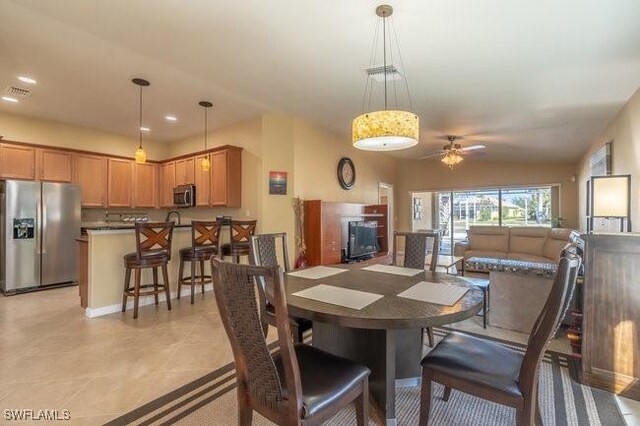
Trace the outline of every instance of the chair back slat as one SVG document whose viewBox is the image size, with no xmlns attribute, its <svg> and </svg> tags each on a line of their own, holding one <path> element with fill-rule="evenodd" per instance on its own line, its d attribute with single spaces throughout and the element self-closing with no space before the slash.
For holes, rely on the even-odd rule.
<svg viewBox="0 0 640 426">
<path fill-rule="evenodd" d="M 298 366 L 288 328 L 288 314 L 284 292 L 282 267 L 264 267 L 224 262 L 212 258 L 213 273 L 216 300 L 224 326 L 232 347 L 236 366 L 238 385 L 245 388 L 254 404 L 275 411 L 283 412 L 291 408 L 290 403 L 296 405 L 296 410 L 301 410 L 301 392 Z M 257 301 L 256 286 L 257 278 L 266 278 L 274 283 L 274 301 L 277 305 L 278 333 L 287 389 L 287 398 L 285 398 L 279 375 L 263 334 Z"/>
<path fill-rule="evenodd" d="M 440 233 L 435 231 L 405 232 L 398 231 L 394 232 L 393 253 L 393 263 L 397 264 L 397 258 L 398 238 L 405 238 L 404 259 L 403 266 L 408 268 L 421 269 L 425 269 L 425 265 L 427 254 L 431 254 L 431 260 L 429 267 L 429 271 L 435 271 L 437 264 L 437 255 L 439 251 L 440 239 Z"/>
<path fill-rule="evenodd" d="M 248 244 L 250 239 L 251 235 L 254 235 L 257 223 L 257 220 L 239 221 L 241 220 L 232 220 L 230 228 L 230 241 L 232 245 L 240 243 L 241 244 Z"/>
<path fill-rule="evenodd" d="M 581 261 L 579 257 L 563 250 L 556 275 L 549 295 L 532 329 L 529 339 L 519 375 L 519 386 L 524 395 L 534 395 L 537 390 L 539 367 L 549 342 L 557 330 L 569 306 L 574 290 L 578 271 Z"/>
<path fill-rule="evenodd" d="M 219 244 L 219 240 L 222 224 L 218 221 L 192 221 L 192 250 L 205 247 L 217 248 Z"/>
<path fill-rule="evenodd" d="M 138 258 L 145 256 L 156 254 L 162 254 L 171 255 L 172 238 L 174 226 L 174 222 L 149 222 L 145 223 L 135 223 L 136 245 L 136 250 Z"/>
<path fill-rule="evenodd" d="M 251 245 L 250 243 L 251 251 L 250 259 L 254 265 L 263 266 L 282 266 L 287 273 L 290 269 L 288 256 L 287 237 L 287 233 L 271 233 L 265 234 L 254 235 L 250 237 Z M 278 254 L 278 244 L 281 249 L 281 255 L 280 260 Z"/>
</svg>

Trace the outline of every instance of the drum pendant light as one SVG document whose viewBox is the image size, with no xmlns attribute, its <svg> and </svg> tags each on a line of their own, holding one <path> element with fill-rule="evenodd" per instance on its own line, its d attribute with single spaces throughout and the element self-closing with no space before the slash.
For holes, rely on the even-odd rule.
<svg viewBox="0 0 640 426">
<path fill-rule="evenodd" d="M 205 152 L 207 149 L 208 125 L 208 119 L 207 112 L 208 108 L 212 107 L 212 103 L 208 101 L 200 101 L 198 104 L 204 108 L 204 142 Z M 201 161 L 201 167 L 203 171 L 209 171 L 211 167 L 211 162 L 210 162 L 208 154 L 205 154 Z"/>
<path fill-rule="evenodd" d="M 419 118 L 415 113 L 397 109 L 388 109 L 388 96 L 387 89 L 388 81 L 392 76 L 387 75 L 395 69 L 393 64 L 387 64 L 387 19 L 393 14 L 393 8 L 388 5 L 381 5 L 376 8 L 376 14 L 382 18 L 383 30 L 383 65 L 382 69 L 384 89 L 384 110 L 367 112 L 355 118 L 352 123 L 352 143 L 355 148 L 373 151 L 389 151 L 405 149 L 417 145 L 419 136 Z M 405 83 L 410 104 L 412 102 L 405 76 Z M 393 75 L 394 83 L 398 77 Z M 365 88 L 365 99 L 368 92 Z M 374 39 L 374 51 L 376 42 Z M 401 62 L 401 55 L 398 55 Z M 398 54 L 400 50 L 398 46 Z"/>
<path fill-rule="evenodd" d="M 135 152 L 134 158 L 136 163 L 141 164 L 146 163 L 147 155 L 144 150 L 142 141 L 143 139 L 143 126 L 142 122 L 143 116 L 143 88 L 150 85 L 149 81 L 139 78 L 135 78 L 131 81 L 140 87 L 139 96 L 139 146 Z"/>
</svg>

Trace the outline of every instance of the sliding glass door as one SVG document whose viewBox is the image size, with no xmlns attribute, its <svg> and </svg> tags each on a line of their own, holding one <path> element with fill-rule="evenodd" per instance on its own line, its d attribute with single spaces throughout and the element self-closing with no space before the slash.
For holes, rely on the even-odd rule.
<svg viewBox="0 0 640 426">
<path fill-rule="evenodd" d="M 441 254 L 453 254 L 453 247 L 455 243 L 466 239 L 467 235 L 466 231 L 473 225 L 494 226 L 551 226 L 552 204 L 552 194 L 551 187 L 525 187 L 519 188 L 480 189 L 476 190 L 438 192 L 436 198 L 437 202 L 436 215 L 438 228 L 442 235 Z"/>
</svg>

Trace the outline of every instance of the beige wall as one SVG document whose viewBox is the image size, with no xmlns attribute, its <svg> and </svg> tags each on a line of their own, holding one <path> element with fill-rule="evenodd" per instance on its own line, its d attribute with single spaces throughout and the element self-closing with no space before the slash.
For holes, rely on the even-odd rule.
<svg viewBox="0 0 640 426">
<path fill-rule="evenodd" d="M 320 199 L 324 201 L 378 203 L 378 188 L 379 182 L 394 184 L 397 167 L 397 160 L 388 154 L 362 151 L 354 149 L 349 138 L 334 134 L 302 120 L 295 119 L 295 173 L 296 177 L 295 186 L 295 194 L 306 199 Z M 337 166 L 339 159 L 346 156 L 353 160 L 356 171 L 356 181 L 354 187 L 350 190 L 343 190 L 339 185 L 337 177 Z"/>
<path fill-rule="evenodd" d="M 430 192 L 426 192 L 422 193 L 413 193 L 413 199 L 420 199 L 422 203 L 422 212 L 423 216 L 422 219 L 413 219 L 413 211 L 410 212 L 412 219 L 412 231 L 415 231 L 423 229 L 433 229 L 433 199 L 434 193 Z M 411 200 L 412 203 L 411 208 L 413 208 L 413 200 Z"/>
<path fill-rule="evenodd" d="M 0 111 L 0 134 L 6 140 L 36 144 L 91 151 L 120 156 L 132 157 L 138 145 L 138 139 L 78 126 L 70 125 L 58 122 L 12 114 Z M 145 139 L 144 146 L 150 160 L 160 160 L 167 157 L 169 144 Z"/>
<path fill-rule="evenodd" d="M 571 180 L 575 173 L 576 165 L 567 163 L 530 163 L 479 161 L 468 160 L 457 166 L 454 170 L 450 170 L 440 162 L 436 160 L 401 160 L 398 165 L 396 197 L 397 212 L 399 216 L 399 230 L 409 230 L 411 226 L 411 192 L 457 189 L 465 189 L 489 187 L 560 184 L 560 215 L 567 220 L 565 226 L 574 228 L 577 224 L 577 184 Z"/>
<path fill-rule="evenodd" d="M 640 198 L 638 190 L 637 178 L 640 171 L 640 90 L 639 88 L 617 115 L 595 139 L 579 163 L 578 171 L 579 203 L 578 207 L 580 228 L 586 230 L 586 217 L 585 213 L 586 197 L 586 182 L 590 175 L 590 157 L 607 142 L 613 141 L 612 152 L 612 168 L 613 174 L 628 174 L 632 175 L 631 184 L 631 222 L 637 232 L 640 218 Z"/>
</svg>

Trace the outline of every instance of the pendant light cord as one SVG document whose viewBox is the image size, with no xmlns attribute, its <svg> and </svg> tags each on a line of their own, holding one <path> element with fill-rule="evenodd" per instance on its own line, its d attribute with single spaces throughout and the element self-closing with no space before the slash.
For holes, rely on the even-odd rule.
<svg viewBox="0 0 640 426">
<path fill-rule="evenodd" d="M 205 152 L 207 148 L 208 124 L 207 113 L 207 109 L 209 108 L 205 107 L 205 128 Z"/>
<path fill-rule="evenodd" d="M 386 56 L 386 22 L 387 16 L 386 18 L 386 11 L 383 15 L 383 63 L 384 85 L 384 109 L 387 110 L 387 79 Z"/>
<path fill-rule="evenodd" d="M 142 149 L 142 143 L 143 133 L 142 129 L 143 109 L 143 86 L 140 86 L 140 97 L 139 124 L 139 149 Z"/>
</svg>

